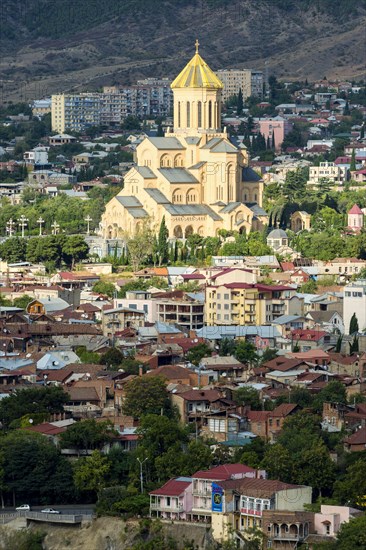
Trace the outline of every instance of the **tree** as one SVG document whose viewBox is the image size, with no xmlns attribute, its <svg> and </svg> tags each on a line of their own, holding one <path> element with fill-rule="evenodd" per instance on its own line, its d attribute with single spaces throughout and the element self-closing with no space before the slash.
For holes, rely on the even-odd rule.
<svg viewBox="0 0 366 550">
<path fill-rule="evenodd" d="M 335 465 L 331 458 L 328 450 L 325 446 L 323 442 L 319 441 L 316 445 L 309 449 L 307 449 L 299 456 L 295 462 L 294 467 L 293 481 L 297 483 L 311 486 L 318 490 L 320 496 L 324 490 L 330 490 L 335 478 Z"/>
<path fill-rule="evenodd" d="M 291 480 L 293 464 L 292 458 L 290 453 L 282 444 L 276 443 L 269 446 L 266 451 L 260 467 L 266 469 L 269 479 L 278 479 L 282 481 L 289 481 Z"/>
<path fill-rule="evenodd" d="M 344 385 L 338 380 L 331 380 L 317 395 L 314 399 L 314 409 L 318 411 L 318 412 L 322 412 L 324 402 L 330 402 L 343 404 L 347 404 L 347 393 Z"/>
<path fill-rule="evenodd" d="M 130 260 L 133 270 L 137 271 L 140 265 L 148 259 L 152 254 L 154 248 L 155 236 L 150 227 L 146 222 L 140 231 L 137 232 L 134 237 L 130 237 L 127 243 L 127 247 Z"/>
<path fill-rule="evenodd" d="M 71 448 L 80 451 L 100 449 L 107 443 L 111 441 L 116 435 L 112 425 L 109 421 L 96 422 L 96 419 L 87 419 L 74 423 L 64 432 L 60 435 L 60 444 L 62 448 Z"/>
<path fill-rule="evenodd" d="M 259 396 L 259 392 L 253 388 L 249 387 L 241 387 L 234 392 L 233 399 L 238 405 L 249 406 L 253 410 L 261 410 L 262 404 Z"/>
<path fill-rule="evenodd" d="M 107 296 L 110 298 L 114 297 L 116 293 L 116 288 L 114 284 L 106 281 L 101 280 L 94 284 L 92 288 L 93 292 L 99 293 Z"/>
<path fill-rule="evenodd" d="M 23 261 L 26 259 L 26 240 L 19 237 L 13 237 L 8 239 L 0 245 L 0 257 L 9 263 L 13 263 Z"/>
<path fill-rule="evenodd" d="M 252 343 L 245 340 L 240 340 L 237 344 L 235 354 L 236 359 L 242 363 L 254 363 L 258 361 L 258 357 L 255 346 Z"/>
<path fill-rule="evenodd" d="M 205 357 L 210 357 L 212 354 L 212 349 L 205 343 L 199 343 L 199 344 L 191 348 L 186 354 L 186 359 L 190 362 L 197 366 L 200 364 L 201 360 Z"/>
<path fill-rule="evenodd" d="M 351 335 L 359 332 L 359 327 L 358 320 L 355 312 L 353 314 L 350 321 L 349 332 Z"/>
<path fill-rule="evenodd" d="M 171 407 L 164 379 L 159 376 L 146 376 L 137 377 L 126 384 L 125 397 L 123 404 L 123 413 L 140 419 L 145 415 L 150 414 L 160 414 L 161 411 L 170 413 Z"/>
<path fill-rule="evenodd" d="M 100 364 L 105 365 L 106 365 L 113 368 L 111 369 L 114 370 L 121 365 L 125 357 L 124 355 L 119 349 L 115 348 L 111 348 L 101 356 L 100 360 Z"/>
<path fill-rule="evenodd" d="M 27 306 L 34 298 L 26 294 L 25 294 L 22 296 L 14 299 L 14 306 L 22 309 L 25 310 Z"/>
<path fill-rule="evenodd" d="M 32 387 L 34 388 L 20 389 L 4 398 L 0 402 L 0 419 L 4 426 L 8 427 L 12 422 L 21 419 L 24 415 L 44 414 L 47 418 L 50 414 L 63 412 L 63 406 L 68 400 L 68 396 L 62 388 L 58 387 Z"/>
<path fill-rule="evenodd" d="M 110 470 L 110 463 L 107 457 L 103 456 L 99 451 L 95 450 L 90 457 L 79 459 L 74 468 L 74 480 L 76 488 L 80 491 L 91 491 L 98 494 L 105 485 L 107 476 Z"/>
<path fill-rule="evenodd" d="M 336 550 L 354 550 L 358 548 L 366 548 L 366 515 L 362 515 L 352 519 L 347 523 L 343 523 L 337 536 Z"/>
<path fill-rule="evenodd" d="M 168 240 L 169 234 L 165 221 L 165 216 L 163 216 L 160 226 L 158 237 L 157 248 L 159 266 L 168 261 L 169 257 L 169 244 Z"/>
<path fill-rule="evenodd" d="M 353 148 L 352 151 L 350 167 L 350 172 L 356 171 L 356 163 L 355 148 Z"/>
<path fill-rule="evenodd" d="M 242 89 L 240 88 L 238 93 L 237 102 L 237 115 L 239 116 L 242 114 L 243 110 L 243 106 L 244 106 Z"/>
<path fill-rule="evenodd" d="M 62 252 L 65 263 L 73 269 L 76 262 L 81 260 L 87 258 L 89 251 L 89 246 L 81 235 L 68 236 L 62 248 Z"/>
<path fill-rule="evenodd" d="M 365 474 L 366 468 L 366 458 L 361 458 L 349 465 L 344 476 L 337 480 L 334 485 L 334 496 L 343 504 L 348 504 L 355 507 L 366 509 L 366 478 Z"/>
</svg>

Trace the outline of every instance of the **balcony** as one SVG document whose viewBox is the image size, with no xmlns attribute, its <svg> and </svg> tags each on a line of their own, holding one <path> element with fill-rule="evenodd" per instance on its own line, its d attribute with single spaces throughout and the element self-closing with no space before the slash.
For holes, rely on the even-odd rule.
<svg viewBox="0 0 366 550">
<path fill-rule="evenodd" d="M 157 502 L 153 503 L 153 501 L 150 505 L 151 510 L 156 510 L 165 512 L 180 513 L 184 512 L 184 507 L 183 505 L 173 506 L 174 505 L 169 506 L 165 504 L 161 504 Z"/>
</svg>

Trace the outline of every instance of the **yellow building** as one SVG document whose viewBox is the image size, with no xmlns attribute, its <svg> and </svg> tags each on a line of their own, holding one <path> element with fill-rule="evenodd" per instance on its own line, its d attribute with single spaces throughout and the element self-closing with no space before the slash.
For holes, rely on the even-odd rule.
<svg viewBox="0 0 366 550">
<path fill-rule="evenodd" d="M 170 238 L 184 238 L 195 232 L 205 236 L 217 234 L 220 229 L 243 231 L 260 230 L 268 219 L 262 207 L 263 182 L 248 166 L 248 155 L 245 148 L 238 148 L 229 141 L 226 131 L 221 129 L 221 119 L 222 83 L 198 53 L 198 41 L 195 55 L 172 83 L 174 98 L 174 127 L 166 132 L 165 137 L 150 137 L 143 140 L 136 148 L 136 165 L 125 176 L 123 190 L 107 204 L 101 223 L 101 233 L 104 238 L 114 238 L 139 231 L 145 220 L 150 220 L 157 230 L 164 215 Z"/>
<path fill-rule="evenodd" d="M 269 324 L 282 315 L 303 314 L 302 302 L 296 295 L 296 291 L 290 287 L 277 285 L 251 284 L 240 282 L 211 286 L 207 286 L 205 290 L 206 295 L 205 304 L 205 322 L 207 326 L 226 325 L 262 325 Z"/>
</svg>

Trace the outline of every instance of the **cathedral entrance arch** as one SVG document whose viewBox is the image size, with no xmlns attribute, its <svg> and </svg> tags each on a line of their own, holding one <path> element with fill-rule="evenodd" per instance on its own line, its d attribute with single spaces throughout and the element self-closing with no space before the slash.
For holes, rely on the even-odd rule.
<svg viewBox="0 0 366 550">
<path fill-rule="evenodd" d="M 191 235 L 192 235 L 194 231 L 193 232 L 193 227 L 190 225 L 186 227 L 185 232 L 185 238 L 187 238 Z"/>
<path fill-rule="evenodd" d="M 178 226 L 175 226 L 173 233 L 175 238 L 182 239 L 183 237 L 183 233 L 182 228 L 179 224 Z"/>
</svg>

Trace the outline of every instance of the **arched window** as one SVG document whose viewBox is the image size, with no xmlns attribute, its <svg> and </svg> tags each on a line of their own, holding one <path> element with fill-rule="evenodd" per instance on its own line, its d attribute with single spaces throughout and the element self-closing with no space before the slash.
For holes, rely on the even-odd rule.
<svg viewBox="0 0 366 550">
<path fill-rule="evenodd" d="M 172 198 L 172 202 L 175 203 L 181 203 L 182 201 L 182 194 L 181 189 L 177 188 L 173 193 Z"/>
<path fill-rule="evenodd" d="M 171 161 L 170 157 L 166 154 L 163 154 L 160 160 L 160 167 L 171 167 Z"/>
<path fill-rule="evenodd" d="M 189 189 L 186 194 L 186 202 L 187 204 L 191 203 L 197 203 L 197 195 L 195 189 L 191 188 L 193 189 Z"/>
<path fill-rule="evenodd" d="M 175 156 L 174 161 L 174 167 L 183 167 L 183 156 L 180 154 L 179 154 Z"/>
<path fill-rule="evenodd" d="M 178 102 L 178 128 L 182 127 L 181 126 L 181 104 L 182 103 Z"/>
<path fill-rule="evenodd" d="M 191 116 L 190 109 L 190 103 L 191 102 L 187 101 L 186 108 L 187 114 L 186 112 L 187 116 L 187 125 L 186 125 L 188 129 L 190 126 L 190 120 Z"/>
<path fill-rule="evenodd" d="M 221 127 L 220 112 L 220 105 L 218 101 L 216 104 L 216 127 L 219 128 Z"/>
<path fill-rule="evenodd" d="M 173 233 L 175 238 L 183 238 L 183 234 L 182 227 L 180 226 L 176 226 L 174 229 Z"/>
<path fill-rule="evenodd" d="M 212 103 L 210 100 L 208 103 L 208 128 L 212 128 Z"/>
<path fill-rule="evenodd" d="M 199 101 L 197 106 L 198 120 L 198 128 L 201 128 L 202 126 L 202 105 L 201 101 Z"/>
</svg>

